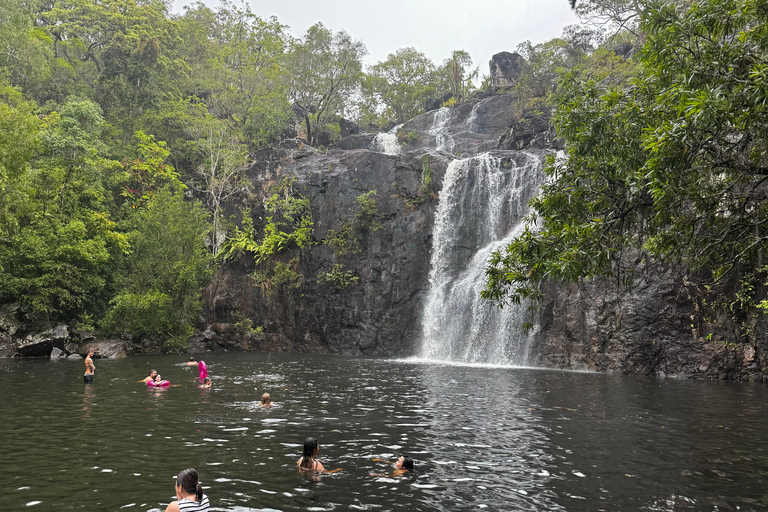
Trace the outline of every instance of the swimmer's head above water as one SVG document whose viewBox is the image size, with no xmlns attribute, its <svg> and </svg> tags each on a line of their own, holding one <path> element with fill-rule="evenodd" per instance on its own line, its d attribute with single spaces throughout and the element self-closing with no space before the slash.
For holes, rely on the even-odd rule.
<svg viewBox="0 0 768 512">
<path fill-rule="evenodd" d="M 260 405 L 271 405 L 271 401 L 270 394 L 265 392 L 262 396 L 261 399 Z"/>
<path fill-rule="evenodd" d="M 409 471 L 413 471 L 414 465 L 413 460 L 407 456 L 401 456 L 394 465 L 398 469 L 405 469 Z"/>
<path fill-rule="evenodd" d="M 176 487 L 183 490 L 186 494 L 194 494 L 197 502 L 202 501 L 203 495 L 203 490 L 199 480 L 198 474 L 194 468 L 188 468 L 179 473 L 176 479 Z M 179 493 L 177 489 L 177 497 L 178 497 Z"/>
</svg>

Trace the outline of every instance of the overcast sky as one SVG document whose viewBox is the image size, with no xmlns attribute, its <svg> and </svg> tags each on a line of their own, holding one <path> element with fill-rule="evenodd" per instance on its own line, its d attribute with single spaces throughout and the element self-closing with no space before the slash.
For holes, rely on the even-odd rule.
<svg viewBox="0 0 768 512">
<path fill-rule="evenodd" d="M 367 47 L 369 54 L 364 61 L 368 65 L 387 59 L 387 55 L 403 47 L 412 46 L 423 52 L 438 65 L 454 50 L 461 49 L 470 53 L 475 66 L 480 66 L 481 74 L 488 74 L 488 62 L 493 54 L 503 51 L 514 51 L 519 43 L 529 40 L 534 43 L 540 43 L 561 35 L 564 27 L 579 21 L 572 12 L 568 0 L 395 0 L 374 2 L 367 0 L 248 0 L 251 10 L 263 19 L 275 15 L 279 22 L 290 26 L 292 35 L 300 38 L 310 26 L 319 21 L 334 31 L 345 30 L 355 39 L 361 40 Z M 174 0 L 174 11 L 182 14 L 184 5 L 192 4 L 191 0 Z M 219 6 L 219 0 L 203 0 L 212 8 Z M 234 0 L 234 5 L 241 5 L 241 0 Z"/>
</svg>

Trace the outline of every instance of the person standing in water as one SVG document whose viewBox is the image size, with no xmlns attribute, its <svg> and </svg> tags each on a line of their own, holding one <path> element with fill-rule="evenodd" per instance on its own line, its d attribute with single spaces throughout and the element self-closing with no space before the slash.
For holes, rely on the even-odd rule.
<svg viewBox="0 0 768 512">
<path fill-rule="evenodd" d="M 94 348 L 90 348 L 85 359 L 85 366 L 84 383 L 94 383 L 95 366 L 93 362 L 92 357 L 94 354 Z"/>
<path fill-rule="evenodd" d="M 193 468 L 189 468 L 180 472 L 176 479 L 175 491 L 177 500 L 170 503 L 164 512 L 207 512 L 209 509 L 209 502 L 208 498 L 203 492 L 196 470 Z"/>
<path fill-rule="evenodd" d="M 271 408 L 272 406 L 270 395 L 270 394 L 265 392 L 262 396 L 261 399 L 260 406 L 263 407 Z"/>
</svg>

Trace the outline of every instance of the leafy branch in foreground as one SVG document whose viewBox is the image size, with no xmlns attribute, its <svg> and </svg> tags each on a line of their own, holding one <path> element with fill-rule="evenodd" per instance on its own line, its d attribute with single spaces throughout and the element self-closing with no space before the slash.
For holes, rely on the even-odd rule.
<svg viewBox="0 0 768 512">
<path fill-rule="evenodd" d="M 526 232 L 493 256 L 486 271 L 487 281 L 482 296 L 500 303 L 541 298 L 540 285 L 549 280 L 574 281 L 601 275 L 621 275 L 621 255 L 633 250 L 657 260 L 687 265 L 688 281 L 716 296 L 715 302 L 724 305 L 732 283 L 753 282 L 751 290 L 742 290 L 738 311 L 755 307 L 757 290 L 767 286 L 768 276 L 762 264 L 762 254 L 768 247 L 768 107 L 768 60 L 766 38 L 768 7 L 761 0 L 708 1 L 696 3 L 687 11 L 663 2 L 652 2 L 644 12 L 640 29 L 648 36 L 640 57 L 640 75 L 626 88 L 606 88 L 589 69 L 573 71 L 560 80 L 554 124 L 566 142 L 567 156 L 561 161 L 550 160 L 546 169 L 548 180 L 532 203 Z"/>
</svg>

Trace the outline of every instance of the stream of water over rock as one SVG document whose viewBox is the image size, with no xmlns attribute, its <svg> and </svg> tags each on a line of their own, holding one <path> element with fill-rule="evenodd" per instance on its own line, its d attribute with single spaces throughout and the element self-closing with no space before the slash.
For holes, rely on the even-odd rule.
<svg viewBox="0 0 768 512">
<path fill-rule="evenodd" d="M 484 154 L 451 162 L 445 175 L 437 209 L 432 242 L 430 285 L 423 316 L 422 358 L 431 360 L 512 365 L 526 365 L 528 339 L 535 332 L 524 332 L 522 326 L 525 320 L 527 304 L 509 305 L 502 309 L 481 298 L 485 270 L 492 253 L 501 249 L 523 230 L 528 201 L 537 190 L 541 179 L 542 155 L 523 152 L 504 151 Z"/>
</svg>

